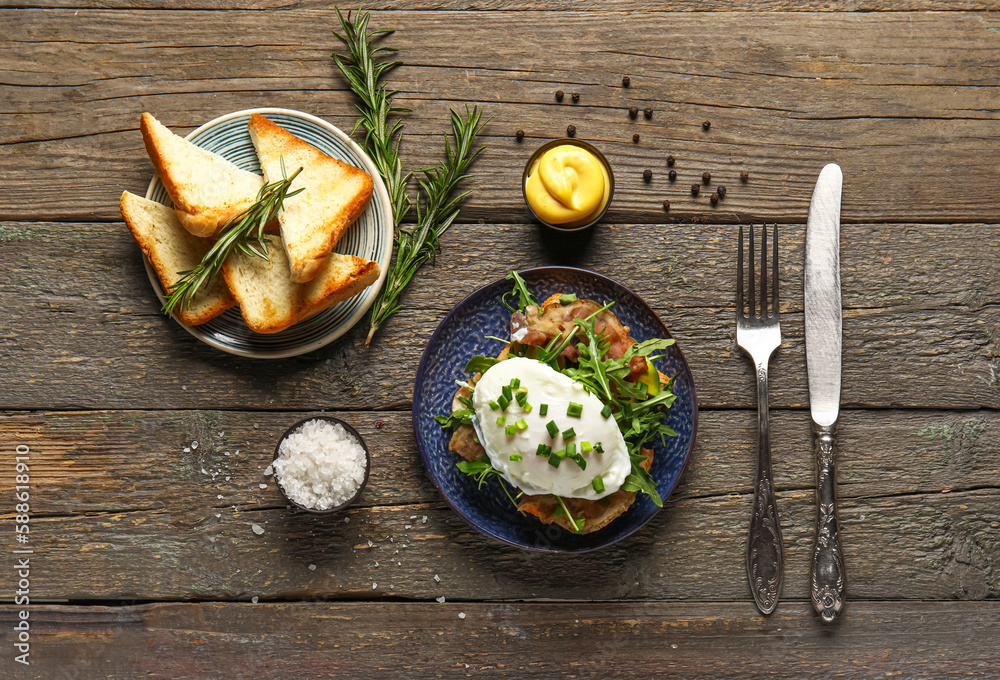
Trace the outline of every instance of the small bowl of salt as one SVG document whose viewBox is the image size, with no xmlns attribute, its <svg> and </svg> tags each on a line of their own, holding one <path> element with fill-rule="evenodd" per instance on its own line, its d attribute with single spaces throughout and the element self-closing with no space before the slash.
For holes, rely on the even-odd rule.
<svg viewBox="0 0 1000 680">
<path fill-rule="evenodd" d="M 293 506 L 312 513 L 332 513 L 346 508 L 359 498 L 368 480 L 370 471 L 370 455 L 363 438 L 352 426 L 342 420 L 329 416 L 315 416 L 298 422 L 290 427 L 281 437 L 276 447 L 272 464 L 275 480 L 280 491 Z"/>
</svg>

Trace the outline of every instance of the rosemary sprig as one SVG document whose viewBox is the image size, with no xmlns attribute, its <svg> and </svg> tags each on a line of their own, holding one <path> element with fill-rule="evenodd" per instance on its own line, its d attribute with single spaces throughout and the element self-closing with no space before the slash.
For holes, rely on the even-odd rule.
<svg viewBox="0 0 1000 680">
<path fill-rule="evenodd" d="M 386 72 L 399 65 L 401 61 L 382 61 L 377 58 L 379 52 L 397 52 L 395 48 L 386 46 L 372 47 L 373 40 L 393 34 L 394 30 L 367 31 L 367 26 L 370 16 L 368 12 L 359 12 L 352 23 L 349 12 L 346 19 L 337 7 L 337 14 L 344 32 L 344 36 L 334 31 L 334 35 L 348 48 L 349 56 L 345 58 L 335 53 L 332 58 L 361 102 L 357 107 L 361 116 L 352 130 L 352 134 L 362 127 L 365 131 L 363 146 L 367 154 L 371 157 L 387 187 L 390 197 L 395 225 L 400 223 L 410 207 L 410 199 L 405 190 L 410 174 L 403 175 L 398 153 L 403 124 L 398 118 L 389 125 L 390 114 L 410 113 L 410 109 L 393 105 L 392 101 L 397 92 L 377 83 Z"/>
<path fill-rule="evenodd" d="M 438 239 L 453 223 L 459 212 L 459 204 L 468 192 L 455 197 L 450 196 L 458 183 L 469 176 L 465 171 L 483 149 L 472 149 L 475 138 L 487 121 L 480 124 L 481 113 L 477 106 L 467 110 L 465 119 L 451 111 L 454 152 L 446 136 L 446 158 L 442 165 L 417 171 L 425 176 L 418 181 L 417 224 L 411 228 L 403 228 L 402 222 L 412 203 L 405 190 L 410 174 L 403 175 L 399 158 L 402 124 L 398 118 L 390 123 L 391 114 L 408 113 L 409 109 L 392 105 L 397 92 L 377 83 L 386 72 L 399 65 L 401 61 L 382 61 L 378 57 L 379 52 L 396 52 L 394 48 L 384 46 L 372 47 L 373 41 L 392 34 L 393 30 L 368 31 L 369 12 L 359 12 L 352 21 L 350 13 L 346 17 L 337 9 L 343 34 L 333 33 L 348 48 L 348 57 L 334 54 L 333 58 L 360 102 L 357 107 L 362 116 L 353 129 L 365 128 L 364 149 L 372 158 L 389 192 L 393 210 L 395 259 L 373 308 L 366 346 L 384 322 L 400 309 L 399 297 L 416 272 L 428 260 L 433 260 L 439 248 Z"/>
<path fill-rule="evenodd" d="M 454 148 L 445 136 L 445 161 L 437 167 L 421 169 L 425 179 L 418 179 L 420 195 L 417 205 L 417 224 L 411 228 L 397 227 L 395 237 L 396 256 L 380 295 L 374 304 L 366 345 L 370 342 L 375 333 L 384 322 L 401 308 L 398 298 L 419 268 L 429 259 L 433 262 L 439 249 L 439 238 L 452 224 L 458 215 L 460 202 L 471 190 L 453 197 L 453 191 L 459 182 L 473 175 L 465 173 L 470 164 L 480 155 L 484 147 L 473 149 L 473 142 L 485 123 L 480 124 L 481 111 L 475 106 L 467 109 L 464 120 L 452 109 L 451 114 Z"/>
<path fill-rule="evenodd" d="M 301 192 L 302 188 L 289 192 L 290 185 L 303 168 L 297 169 L 290 177 L 286 176 L 283 157 L 281 163 L 283 179 L 266 185 L 261 188 L 254 204 L 229 221 L 222 230 L 218 239 L 196 267 L 180 273 L 182 278 L 167 291 L 168 297 L 161 311 L 168 316 L 179 308 L 182 312 L 188 309 L 198 291 L 216 276 L 230 254 L 238 250 L 253 256 L 269 259 L 263 233 L 266 226 L 282 208 L 284 200 Z"/>
</svg>

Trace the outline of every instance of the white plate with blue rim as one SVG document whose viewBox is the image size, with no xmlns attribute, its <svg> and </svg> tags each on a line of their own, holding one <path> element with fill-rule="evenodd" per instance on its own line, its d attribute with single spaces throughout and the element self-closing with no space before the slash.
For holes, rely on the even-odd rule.
<svg viewBox="0 0 1000 680">
<path fill-rule="evenodd" d="M 198 146 L 218 154 L 245 170 L 261 174 L 259 162 L 247 128 L 251 113 L 263 115 L 328 155 L 364 170 L 372 176 L 374 187 L 370 203 L 336 245 L 335 252 L 353 255 L 374 261 L 380 266 L 380 276 L 375 283 L 357 295 L 277 333 L 261 334 L 250 331 L 236 307 L 204 324 L 182 327 L 204 343 L 226 352 L 244 357 L 274 359 L 296 356 L 321 348 L 342 336 L 363 318 L 381 290 L 390 264 L 393 241 L 393 220 L 389 196 L 374 164 L 361 148 L 337 127 L 313 115 L 283 108 L 258 108 L 229 113 L 206 123 L 185 138 Z M 155 174 L 146 193 L 146 198 L 172 207 L 172 202 L 159 177 Z M 165 300 L 164 289 L 147 259 L 146 270 L 153 287 L 162 304 Z"/>
</svg>

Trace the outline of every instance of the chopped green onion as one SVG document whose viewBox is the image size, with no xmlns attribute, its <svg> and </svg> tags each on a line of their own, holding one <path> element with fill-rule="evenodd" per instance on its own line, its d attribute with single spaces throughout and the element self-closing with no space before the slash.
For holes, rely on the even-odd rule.
<svg viewBox="0 0 1000 680">
<path fill-rule="evenodd" d="M 593 445 L 588 441 L 582 441 L 580 444 L 580 449 L 582 453 L 590 453 L 593 449 Z"/>
<path fill-rule="evenodd" d="M 512 454 L 509 456 L 509 460 L 512 461 L 516 462 L 522 460 L 522 455 L 520 454 Z"/>
<path fill-rule="evenodd" d="M 497 417 L 496 422 L 499 425 L 504 425 L 506 420 L 506 416 L 501 416 Z"/>
<path fill-rule="evenodd" d="M 598 452 L 597 453 L 601 454 L 605 453 L 601 442 L 597 442 L 594 446 L 594 450 Z"/>
<path fill-rule="evenodd" d="M 549 456 L 548 461 L 551 466 L 558 468 L 560 464 L 562 459 L 557 455 L 554 454 Z"/>
<path fill-rule="evenodd" d="M 596 493 L 603 493 L 605 490 L 605 486 L 601 477 L 599 476 L 592 479 L 592 486 Z"/>
<path fill-rule="evenodd" d="M 562 432 L 562 436 L 565 441 L 568 441 L 575 438 L 576 434 L 574 428 L 569 428 Z"/>
<path fill-rule="evenodd" d="M 528 426 L 527 422 L 523 418 L 517 421 L 514 425 L 515 429 L 520 432 L 526 430 Z"/>
<path fill-rule="evenodd" d="M 523 409 L 526 413 L 530 413 L 532 410 L 532 406 L 530 403 L 526 403 L 523 405 Z"/>
<path fill-rule="evenodd" d="M 586 460 L 579 453 L 572 457 L 572 458 L 582 470 L 585 470 L 587 466 Z"/>
<path fill-rule="evenodd" d="M 601 415 L 604 419 L 608 419 L 612 415 L 612 411 L 611 406 L 606 404 L 602 410 Z"/>
<path fill-rule="evenodd" d="M 511 400 L 502 395 L 498 399 L 498 404 L 501 410 L 505 410 L 511 404 Z"/>
<path fill-rule="evenodd" d="M 548 408 L 548 404 L 541 404 L 539 408 L 539 415 L 543 417 L 547 415 Z"/>
<path fill-rule="evenodd" d="M 582 405 L 574 402 L 570 402 L 567 409 L 567 416 L 577 418 L 581 417 L 582 411 Z"/>
<path fill-rule="evenodd" d="M 516 434 L 515 425 L 511 424 L 505 426 L 505 434 L 508 436 L 512 436 Z"/>
<path fill-rule="evenodd" d="M 510 387 L 513 389 L 518 389 L 520 386 L 520 379 L 518 378 L 513 378 L 510 383 Z"/>
<path fill-rule="evenodd" d="M 493 410 L 498 410 L 500 407 L 496 400 L 491 400 L 489 403 L 489 407 Z"/>
<path fill-rule="evenodd" d="M 545 444 L 540 443 L 536 451 L 536 455 L 541 456 L 545 456 L 545 457 L 549 456 L 552 452 L 551 447 Z"/>
<path fill-rule="evenodd" d="M 560 458 L 565 458 L 566 456 L 566 449 L 561 449 L 553 452 L 552 455 L 557 457 Z"/>
<path fill-rule="evenodd" d="M 577 455 L 576 448 L 576 444 L 572 442 L 566 443 L 566 457 L 572 458 Z"/>
<path fill-rule="evenodd" d="M 527 402 L 527 392 L 524 390 L 518 390 L 515 394 L 515 399 L 518 405 L 524 407 Z"/>
<path fill-rule="evenodd" d="M 559 429 L 555 422 L 550 420 L 546 425 L 546 428 L 551 438 L 556 438 L 559 433 Z"/>
<path fill-rule="evenodd" d="M 502 386 L 502 394 L 505 399 L 509 402 L 514 399 L 513 398 L 512 388 L 508 385 Z"/>
<path fill-rule="evenodd" d="M 564 294 L 560 296 L 559 301 L 561 305 L 566 305 L 579 299 L 575 293 L 571 293 L 569 294 Z"/>
</svg>

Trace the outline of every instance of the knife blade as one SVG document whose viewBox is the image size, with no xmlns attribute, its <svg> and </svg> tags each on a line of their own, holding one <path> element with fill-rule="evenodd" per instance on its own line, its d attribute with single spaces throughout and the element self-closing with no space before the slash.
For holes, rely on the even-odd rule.
<svg viewBox="0 0 1000 680">
<path fill-rule="evenodd" d="M 844 602 L 844 569 L 836 510 L 836 470 L 834 440 L 839 412 L 841 384 L 842 312 L 840 277 L 840 213 L 842 190 L 842 172 L 840 166 L 830 163 L 821 171 L 812 196 L 807 222 L 804 282 L 805 335 L 811 417 L 813 421 L 814 449 L 817 465 L 817 530 L 812 562 L 811 597 L 815 611 L 827 622 L 833 621 L 842 609 Z"/>
</svg>

